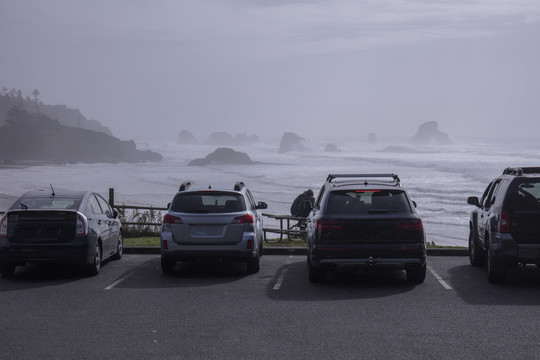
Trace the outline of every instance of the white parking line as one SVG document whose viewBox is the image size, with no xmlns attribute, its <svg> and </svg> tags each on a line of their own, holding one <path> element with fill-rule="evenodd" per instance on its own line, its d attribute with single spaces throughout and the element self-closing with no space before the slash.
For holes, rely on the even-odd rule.
<svg viewBox="0 0 540 360">
<path fill-rule="evenodd" d="M 283 281 L 285 275 L 287 271 L 287 269 L 283 269 L 276 283 L 273 288 L 273 290 L 279 290 Z"/>
<path fill-rule="evenodd" d="M 448 290 L 452 290 L 453 289 L 447 282 L 443 280 L 441 276 L 437 273 L 428 265 L 427 267 L 428 269 L 439 282 L 444 288 Z"/>
<path fill-rule="evenodd" d="M 130 275 L 130 274 L 127 275 L 114 282 L 105 288 L 105 290 L 110 290 L 114 288 L 114 287 L 122 282 L 127 279 Z"/>
<path fill-rule="evenodd" d="M 284 279 L 285 274 L 287 273 L 287 269 L 283 269 L 280 274 L 273 288 L 273 290 L 279 290 Z M 291 255 L 290 255 L 287 260 L 286 265 L 288 265 L 292 263 L 293 256 Z"/>
</svg>

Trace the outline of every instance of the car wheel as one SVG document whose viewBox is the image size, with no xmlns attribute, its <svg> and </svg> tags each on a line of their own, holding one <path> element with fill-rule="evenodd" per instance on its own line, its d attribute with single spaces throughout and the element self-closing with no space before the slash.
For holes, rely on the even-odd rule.
<svg viewBox="0 0 540 360">
<path fill-rule="evenodd" d="M 470 228 L 469 239 L 469 257 L 471 265 L 478 267 L 483 266 L 485 262 L 485 252 L 478 244 L 478 239 L 474 234 L 474 230 Z"/>
<path fill-rule="evenodd" d="M 505 281 L 506 275 L 506 270 L 495 258 L 495 256 L 491 250 L 488 250 L 487 263 L 487 277 L 489 282 L 494 283 L 500 283 Z"/>
<path fill-rule="evenodd" d="M 313 283 L 318 283 L 323 281 L 325 277 L 326 273 L 324 269 L 313 266 L 308 260 L 309 281 Z"/>
<path fill-rule="evenodd" d="M 15 264 L 11 264 L 7 263 L 8 264 L 4 264 L 0 265 L 0 274 L 4 277 L 6 278 L 11 277 L 13 276 L 15 272 L 16 266 Z"/>
<path fill-rule="evenodd" d="M 94 252 L 93 261 L 91 264 L 87 265 L 86 270 L 87 270 L 87 274 L 91 276 L 94 276 L 98 274 L 100 270 L 102 262 L 102 257 L 101 246 L 99 242 L 97 242 L 96 245 Z"/>
<path fill-rule="evenodd" d="M 174 272 L 176 263 L 174 260 L 168 257 L 166 257 L 162 255 L 161 258 L 161 264 L 162 272 L 165 274 L 171 274 Z"/>
<path fill-rule="evenodd" d="M 422 265 L 424 266 L 417 267 L 413 267 L 406 269 L 407 280 L 410 282 L 419 284 L 423 282 L 424 282 L 426 275 L 426 264 Z"/>
<path fill-rule="evenodd" d="M 122 258 L 123 252 L 123 237 L 122 232 L 120 232 L 118 237 L 117 250 L 115 254 L 112 257 L 113 260 L 118 260 Z"/>
<path fill-rule="evenodd" d="M 258 256 L 254 258 L 248 258 L 246 261 L 246 265 L 247 273 L 249 274 L 253 274 L 259 272 L 260 268 L 260 256 Z"/>
</svg>

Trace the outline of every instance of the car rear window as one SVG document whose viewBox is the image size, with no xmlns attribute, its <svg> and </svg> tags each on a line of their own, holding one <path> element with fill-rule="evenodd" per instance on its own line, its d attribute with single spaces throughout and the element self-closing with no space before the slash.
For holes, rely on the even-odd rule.
<svg viewBox="0 0 540 360">
<path fill-rule="evenodd" d="M 24 210 L 29 209 L 51 209 L 55 210 L 68 209 L 75 210 L 78 208 L 82 198 L 77 197 L 47 196 L 41 197 L 27 197 L 21 198 L 16 201 L 12 207 L 12 209 L 20 209 Z"/>
<path fill-rule="evenodd" d="M 356 190 L 338 190 L 330 192 L 326 212 L 326 213 L 335 214 L 358 214 L 381 213 L 389 212 L 394 213 L 408 213 L 412 211 L 404 192 L 399 190 L 376 190 L 358 189 Z"/>
<path fill-rule="evenodd" d="M 193 192 L 176 195 L 171 205 L 171 211 L 189 213 L 224 213 L 245 211 L 246 209 L 244 200 L 242 195 L 237 193 L 233 193 L 213 191 L 203 191 L 199 192 Z"/>
<path fill-rule="evenodd" d="M 519 182 L 509 196 L 509 202 L 510 206 L 514 208 L 527 209 L 540 209 L 540 180 L 536 179 L 531 179 L 531 180 Z"/>
</svg>

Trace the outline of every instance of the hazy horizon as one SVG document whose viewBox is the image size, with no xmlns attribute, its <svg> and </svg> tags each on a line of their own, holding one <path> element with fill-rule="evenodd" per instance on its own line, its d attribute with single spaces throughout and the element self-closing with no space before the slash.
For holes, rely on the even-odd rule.
<svg viewBox="0 0 540 360">
<path fill-rule="evenodd" d="M 254 134 L 278 139 L 284 131 L 292 131 L 306 138 L 350 136 L 355 133 L 362 141 L 372 132 L 380 138 L 413 136 L 419 125 L 427 121 L 438 121 L 440 130 L 454 139 L 492 137 L 540 137 L 540 70 L 540 1 L 482 0 L 463 2 L 405 0 L 393 1 L 355 1 L 351 0 L 279 1 L 232 0 L 105 2 L 54 0 L 45 2 L 34 0 L 16 2 L 0 0 L 0 87 L 21 89 L 25 95 L 38 88 L 40 100 L 49 105 L 61 104 L 78 109 L 89 119 L 95 119 L 122 139 L 174 141 L 181 130 L 190 130 L 201 142 L 213 131 Z"/>
</svg>

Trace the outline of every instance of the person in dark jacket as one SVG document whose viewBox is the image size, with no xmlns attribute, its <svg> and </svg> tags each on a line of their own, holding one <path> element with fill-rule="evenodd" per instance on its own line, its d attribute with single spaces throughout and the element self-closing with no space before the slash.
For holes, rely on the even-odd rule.
<svg viewBox="0 0 540 360">
<path fill-rule="evenodd" d="M 297 196 L 292 205 L 290 209 L 292 216 L 305 217 L 309 214 L 311 207 L 307 202 L 309 202 L 312 206 L 314 202 L 313 191 L 309 189 Z"/>
</svg>

